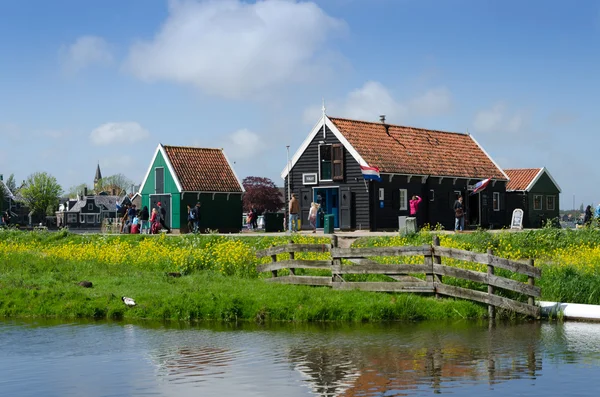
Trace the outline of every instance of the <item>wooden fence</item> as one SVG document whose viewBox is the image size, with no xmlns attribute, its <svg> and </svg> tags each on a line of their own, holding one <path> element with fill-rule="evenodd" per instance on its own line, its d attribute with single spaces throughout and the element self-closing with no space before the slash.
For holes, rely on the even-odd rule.
<svg viewBox="0 0 600 397">
<path fill-rule="evenodd" d="M 538 318 L 540 314 L 540 308 L 535 305 L 535 298 L 541 296 L 541 289 L 535 286 L 535 278 L 541 278 L 541 269 L 535 267 L 532 259 L 525 263 L 494 256 L 491 250 L 484 254 L 440 246 L 439 239 L 436 235 L 432 245 L 391 247 L 341 248 L 337 246 L 337 236 L 333 235 L 331 244 L 291 244 L 273 247 L 256 252 L 258 257 L 272 257 L 272 263 L 259 265 L 256 269 L 260 272 L 272 271 L 272 277 L 267 281 L 282 283 L 321 286 L 327 286 L 340 290 L 349 290 L 358 289 L 366 291 L 431 293 L 438 297 L 443 295 L 475 301 L 487 304 L 490 317 L 495 317 L 495 308 L 498 307 Z M 368 258 L 387 256 L 393 257 L 414 256 L 423 256 L 423 264 L 382 264 Z M 397 281 L 381 282 L 347 282 L 343 277 L 348 274 L 380 274 L 388 276 Z M 480 272 L 441 264 L 443 257 L 487 265 L 487 272 Z M 444 276 L 467 280 L 487 285 L 487 292 L 450 285 L 443 282 Z M 528 276 L 527 283 L 495 275 L 495 268 L 504 269 Z M 294 258 L 296 253 L 330 253 L 332 259 L 324 260 L 303 260 Z M 331 276 L 296 276 L 296 269 L 306 269 L 325 269 L 331 271 Z M 527 296 L 527 303 L 494 294 L 496 288 L 512 291 Z M 280 269 L 289 269 L 290 276 L 277 277 Z M 278 261 L 277 254 L 289 254 L 289 260 Z M 425 273 L 425 280 L 410 275 Z"/>
</svg>

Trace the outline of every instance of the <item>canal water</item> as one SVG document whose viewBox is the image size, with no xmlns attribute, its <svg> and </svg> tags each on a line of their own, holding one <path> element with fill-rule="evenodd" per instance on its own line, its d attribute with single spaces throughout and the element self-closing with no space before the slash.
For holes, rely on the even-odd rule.
<svg viewBox="0 0 600 397">
<path fill-rule="evenodd" d="M 0 396 L 344 396 L 427 396 L 440 393 L 461 396 L 598 396 L 596 377 L 600 372 L 600 325 L 583 323 L 530 323 L 489 326 L 470 322 L 364 325 L 345 326 L 335 325 L 316 326 L 302 325 L 241 326 L 91 322 L 68 323 L 36 321 L 29 322 L 2 320 L 0 324 Z"/>
</svg>

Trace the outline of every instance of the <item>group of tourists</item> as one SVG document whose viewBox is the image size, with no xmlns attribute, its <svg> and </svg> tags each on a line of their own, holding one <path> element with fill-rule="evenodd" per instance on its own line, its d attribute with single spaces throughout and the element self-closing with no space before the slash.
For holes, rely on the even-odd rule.
<svg viewBox="0 0 600 397">
<path fill-rule="evenodd" d="M 121 233 L 142 234 L 158 234 L 161 229 L 165 229 L 169 234 L 171 230 L 165 221 L 166 217 L 166 210 L 159 201 L 156 208 L 152 208 L 152 213 L 150 214 L 148 207 L 144 206 L 141 210 L 137 209 L 135 204 L 129 204 L 125 205 L 122 220 Z"/>
</svg>

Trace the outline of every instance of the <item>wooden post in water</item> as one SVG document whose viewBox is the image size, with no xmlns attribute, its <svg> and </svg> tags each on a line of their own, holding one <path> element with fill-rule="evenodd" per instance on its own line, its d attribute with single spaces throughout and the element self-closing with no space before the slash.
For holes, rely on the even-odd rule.
<svg viewBox="0 0 600 397">
<path fill-rule="evenodd" d="M 491 265 L 492 260 L 491 256 L 493 255 L 493 249 L 489 249 L 487 250 L 488 258 L 487 273 L 489 278 L 494 275 L 494 267 L 495 266 Z M 495 317 L 495 306 L 494 306 L 490 304 L 488 306 L 488 315 L 490 319 L 494 319 Z M 489 284 L 489 279 L 488 281 L 488 295 L 494 295 L 494 286 Z"/>
<path fill-rule="evenodd" d="M 528 276 L 528 285 L 533 286 L 534 286 L 535 282 L 535 278 L 532 276 Z M 528 303 L 529 305 L 533 305 L 535 304 L 535 300 L 534 296 L 529 296 L 528 299 Z M 534 261 L 533 259 L 529 259 L 528 262 L 529 265 L 533 267 L 534 265 Z"/>
<path fill-rule="evenodd" d="M 441 265 L 441 256 L 437 255 L 433 255 L 433 265 Z M 443 281 L 442 276 L 437 274 L 434 271 L 434 276 L 433 278 L 435 283 L 437 283 L 441 284 Z M 433 245 L 439 247 L 440 243 L 439 236 L 435 235 L 433 238 Z M 440 295 L 436 292 L 435 297 L 440 299 Z"/>
<path fill-rule="evenodd" d="M 277 262 L 277 255 L 275 254 L 273 255 L 271 255 L 272 261 L 273 262 Z M 277 274 L 277 270 L 273 270 L 271 271 L 272 273 L 272 277 L 274 277 L 274 278 L 278 276 Z"/>
<path fill-rule="evenodd" d="M 332 266 L 331 270 L 332 274 L 332 280 L 331 278 L 332 283 L 339 282 L 337 281 L 342 281 L 341 278 L 338 273 L 341 269 L 341 259 L 339 258 L 333 258 L 332 256 Z M 338 246 L 338 236 L 334 234 L 331 237 L 331 244 L 332 248 L 337 248 Z M 340 279 L 341 280 L 336 280 L 336 278 Z"/>
<path fill-rule="evenodd" d="M 295 253 L 292 251 L 290 251 L 289 254 L 289 258 L 290 260 L 294 260 L 295 258 Z M 290 275 L 295 276 L 295 268 L 290 268 L 289 267 Z M 294 243 L 293 242 L 293 240 L 290 240 L 290 244 Z"/>
</svg>

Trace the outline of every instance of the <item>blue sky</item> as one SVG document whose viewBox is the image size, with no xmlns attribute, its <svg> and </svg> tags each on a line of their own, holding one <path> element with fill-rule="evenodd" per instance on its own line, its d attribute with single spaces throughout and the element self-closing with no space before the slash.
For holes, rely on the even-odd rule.
<svg viewBox="0 0 600 397">
<path fill-rule="evenodd" d="M 65 189 L 83 182 L 91 184 L 98 160 L 105 175 L 121 172 L 139 184 L 158 144 L 224 147 L 241 178 L 251 175 L 266 176 L 281 184 L 279 174 L 286 162 L 286 144 L 295 151 L 319 117 L 322 97 L 329 115 L 376 121 L 384 113 L 390 123 L 471 133 L 503 168 L 546 166 L 562 188 L 561 208 L 572 208 L 574 194 L 576 205 L 600 202 L 595 139 L 600 116 L 597 110 L 599 86 L 600 2 L 579 0 L 576 7 L 567 1 L 317 0 L 313 2 L 286 1 L 106 0 L 99 2 L 72 0 L 0 0 L 0 174 L 14 174 L 19 182 L 37 170 L 52 173 Z"/>
</svg>

